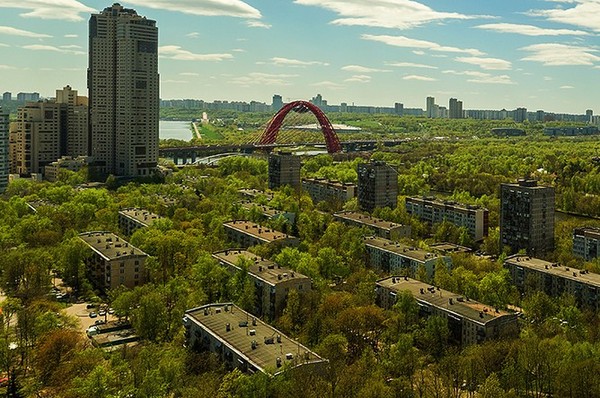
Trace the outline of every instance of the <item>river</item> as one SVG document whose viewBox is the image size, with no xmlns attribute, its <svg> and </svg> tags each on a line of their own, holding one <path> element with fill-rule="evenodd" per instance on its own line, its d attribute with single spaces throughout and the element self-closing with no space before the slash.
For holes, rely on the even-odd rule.
<svg viewBox="0 0 600 398">
<path fill-rule="evenodd" d="M 192 140 L 192 134 L 189 121 L 171 121 L 159 120 L 159 139 L 176 139 L 188 141 Z"/>
</svg>

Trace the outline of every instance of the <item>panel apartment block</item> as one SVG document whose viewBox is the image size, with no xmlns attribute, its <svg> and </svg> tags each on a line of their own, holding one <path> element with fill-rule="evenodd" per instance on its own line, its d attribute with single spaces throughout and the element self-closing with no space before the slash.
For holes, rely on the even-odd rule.
<svg viewBox="0 0 600 398">
<path fill-rule="evenodd" d="M 513 283 L 521 292 L 542 290 L 551 297 L 558 298 L 564 293 L 573 294 L 579 306 L 598 309 L 600 304 L 600 275 L 586 271 L 562 266 L 557 263 L 553 263 L 523 255 L 515 255 L 507 258 L 504 263 L 504 267 L 508 269 Z"/>
<path fill-rule="evenodd" d="M 409 291 L 419 304 L 419 317 L 437 316 L 447 319 L 450 332 L 452 338 L 463 345 L 469 345 L 506 336 L 516 335 L 518 330 L 517 321 L 517 314 L 495 309 L 457 294 L 437 288 L 416 280 L 404 277 L 391 277 L 376 281 L 376 301 L 378 305 L 386 309 L 391 309 L 396 302 L 397 294 L 403 291 Z"/>
<path fill-rule="evenodd" d="M 229 241 L 233 242 L 240 247 L 247 248 L 252 246 L 264 244 L 268 245 L 291 246 L 297 246 L 299 242 L 298 238 L 271 229 L 249 221 L 238 221 L 234 220 L 223 224 Z"/>
<path fill-rule="evenodd" d="M 186 311 L 183 320 L 185 330 L 186 346 L 196 351 L 207 351 L 215 354 L 224 362 L 227 369 L 237 368 L 244 372 L 251 373 L 261 372 L 271 376 L 277 376 L 287 369 L 299 367 L 306 367 L 320 373 L 327 361 L 298 342 L 291 339 L 275 328 L 230 303 L 206 305 Z"/>
<path fill-rule="evenodd" d="M 421 267 L 426 271 L 428 278 L 433 278 L 437 261 L 443 261 L 449 269 L 452 265 L 450 257 L 443 256 L 420 249 L 378 237 L 368 237 L 364 239 L 366 248 L 368 266 L 375 268 L 390 274 L 399 274 L 414 277 Z"/>
<path fill-rule="evenodd" d="M 411 234 L 411 226 L 407 226 L 380 219 L 367 215 L 356 212 L 346 211 L 334 213 L 334 220 L 345 224 L 352 227 L 366 227 L 376 236 L 391 240 L 397 240 L 404 237 L 410 238 Z"/>
<path fill-rule="evenodd" d="M 360 209 L 365 211 L 372 212 L 375 208 L 382 207 L 389 207 L 393 209 L 397 206 L 398 186 L 398 178 L 396 170 L 384 162 L 379 161 L 375 161 L 370 163 L 359 164 L 357 172 L 358 174 L 358 189 L 357 196 Z"/>
<path fill-rule="evenodd" d="M 599 256 L 600 250 L 600 228 L 576 228 L 573 232 L 573 253 L 574 255 L 582 258 L 587 261 L 591 261 Z"/>
<path fill-rule="evenodd" d="M 3 111 L 0 106 L 0 194 L 4 192 L 8 186 L 9 176 L 9 116 L 8 112 Z"/>
<path fill-rule="evenodd" d="M 100 12 L 92 15 L 89 22 L 89 53 L 88 82 L 90 113 L 90 153 L 95 159 L 98 171 L 103 174 L 111 173 L 122 176 L 144 176 L 151 175 L 156 167 L 158 159 L 159 100 L 158 49 L 158 30 L 156 22 L 137 14 L 135 10 L 125 8 L 116 3 Z"/>
<path fill-rule="evenodd" d="M 501 184 L 500 234 L 500 247 L 509 246 L 513 254 L 522 249 L 526 250 L 528 254 L 533 256 L 553 250 L 554 246 L 554 227 L 555 193 L 553 187 L 538 186 L 535 180 L 520 179 L 517 184 Z"/>
<path fill-rule="evenodd" d="M 109 289 L 115 289 L 122 285 L 129 288 L 144 284 L 146 280 L 145 262 L 148 255 L 139 249 L 133 246 L 113 233 L 102 231 L 97 231 L 93 232 L 86 232 L 79 234 L 79 238 L 87 244 L 92 251 L 92 255 L 86 259 L 86 270 L 91 282 L 97 287 L 105 292 Z"/>
<path fill-rule="evenodd" d="M 300 157 L 287 153 L 274 153 L 269 155 L 268 164 L 268 180 L 270 189 L 275 189 L 285 185 L 289 185 L 294 188 L 298 189 L 301 186 L 300 181 L 300 174 L 301 162 Z"/>
<path fill-rule="evenodd" d="M 326 201 L 331 201 L 339 203 L 344 203 L 356 197 L 357 191 L 356 185 L 351 183 L 342 183 L 338 181 L 327 180 L 320 178 L 304 178 L 302 181 L 302 189 L 307 192 L 312 199 L 314 203 Z"/>
<path fill-rule="evenodd" d="M 433 224 L 441 223 L 444 221 L 450 222 L 458 227 L 466 227 L 470 236 L 475 240 L 480 240 L 488 235 L 489 223 L 489 213 L 488 209 L 470 205 L 462 204 L 452 201 L 438 200 L 434 197 L 408 197 L 405 202 L 405 207 L 407 212 L 423 221 Z"/>
<path fill-rule="evenodd" d="M 120 230 L 126 235 L 130 236 L 138 229 L 151 226 L 156 220 L 161 219 L 160 216 L 150 212 L 150 211 L 138 208 L 126 208 L 128 209 L 123 209 L 118 212 L 118 221 Z"/>
<path fill-rule="evenodd" d="M 288 295 L 291 290 L 296 290 L 301 293 L 311 290 L 311 280 L 306 276 L 289 269 L 282 267 L 271 261 L 260 257 L 250 252 L 239 249 L 231 249 L 213 253 L 212 257 L 219 261 L 221 265 L 227 267 L 230 272 L 234 273 L 241 270 L 240 265 L 241 258 L 248 260 L 248 277 L 253 281 L 255 288 L 255 307 L 252 313 L 259 317 L 265 317 L 269 319 L 273 319 L 281 314 L 286 304 L 286 300 Z"/>
<path fill-rule="evenodd" d="M 250 212 L 255 212 L 259 213 L 261 217 L 265 220 L 277 219 L 283 217 L 288 223 L 293 224 L 295 221 L 295 213 L 283 211 L 267 205 L 263 205 L 259 204 L 249 201 L 241 201 L 240 204 L 242 208 Z"/>
</svg>

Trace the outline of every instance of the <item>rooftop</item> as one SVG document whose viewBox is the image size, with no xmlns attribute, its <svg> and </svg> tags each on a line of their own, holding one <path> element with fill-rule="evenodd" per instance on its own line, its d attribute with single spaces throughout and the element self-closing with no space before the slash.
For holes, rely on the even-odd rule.
<svg viewBox="0 0 600 398">
<path fill-rule="evenodd" d="M 484 324 L 499 317 L 512 314 L 503 310 L 497 310 L 491 307 L 464 297 L 458 294 L 434 287 L 426 283 L 414 279 L 403 277 L 390 277 L 376 281 L 377 285 L 395 292 L 408 291 L 419 301 L 423 301 L 434 306 L 459 315 L 481 324 Z"/>
<path fill-rule="evenodd" d="M 343 183 L 339 181 L 335 180 L 330 180 L 323 178 L 302 178 L 302 182 L 312 183 L 317 184 L 337 187 L 340 188 L 345 188 L 351 186 L 356 186 L 356 184 L 352 183 Z"/>
<path fill-rule="evenodd" d="M 350 211 L 343 211 L 334 213 L 334 217 L 337 217 L 357 222 L 373 227 L 380 229 L 389 230 L 403 226 L 403 225 L 377 218 L 372 217 L 372 216 Z"/>
<path fill-rule="evenodd" d="M 553 189 L 553 187 L 546 186 L 542 186 L 537 184 L 538 182 L 537 180 L 527 179 L 522 179 L 524 178 L 517 180 L 517 183 L 502 183 L 501 186 L 516 187 L 525 187 L 531 189 L 536 189 L 540 190 L 547 189 Z"/>
<path fill-rule="evenodd" d="M 251 210 L 255 208 L 262 212 L 263 215 L 269 217 L 274 217 L 279 215 L 283 215 L 286 212 L 267 205 L 261 205 L 253 202 L 247 201 L 243 201 L 239 203 L 243 206 L 241 207 L 247 210 Z"/>
<path fill-rule="evenodd" d="M 429 245 L 431 249 L 446 253 L 468 253 L 473 251 L 471 248 L 447 242 L 439 242 L 441 243 L 436 243 Z"/>
<path fill-rule="evenodd" d="M 480 206 L 474 205 L 465 204 L 450 200 L 445 200 L 439 199 L 434 196 L 424 196 L 420 197 L 411 197 L 406 199 L 410 201 L 426 202 L 441 206 L 451 207 L 458 210 L 480 210 L 478 209 L 487 210 Z"/>
<path fill-rule="evenodd" d="M 119 211 L 118 213 L 135 220 L 147 226 L 150 226 L 157 220 L 162 218 L 160 216 L 150 212 L 150 211 L 138 208 L 127 208 Z"/>
<path fill-rule="evenodd" d="M 239 220 L 239 221 L 234 220 L 223 224 L 225 226 L 237 230 L 241 232 L 252 236 L 264 242 L 268 243 L 279 240 L 290 239 L 295 239 L 295 237 L 286 234 L 282 232 L 273 230 L 250 221 Z"/>
<path fill-rule="evenodd" d="M 244 258 L 248 259 L 252 262 L 249 266 L 248 273 L 254 275 L 271 285 L 275 285 L 284 281 L 302 279 L 309 279 L 304 275 L 287 268 L 283 268 L 274 262 L 260 257 L 250 252 L 240 249 L 231 249 L 213 253 L 212 256 L 218 260 L 228 264 L 239 269 L 238 264 L 240 258 Z"/>
<path fill-rule="evenodd" d="M 584 227 L 582 228 L 575 228 L 573 232 L 574 237 L 575 236 L 580 235 L 591 238 L 600 239 L 600 228 L 596 227 Z"/>
<path fill-rule="evenodd" d="M 510 263 L 517 266 L 541 272 L 582 283 L 592 285 L 596 287 L 600 287 L 600 274 L 592 273 L 588 271 L 562 266 L 557 263 L 552 263 L 539 259 L 530 257 L 526 255 L 515 255 L 508 257 L 505 261 L 505 263 Z"/>
<path fill-rule="evenodd" d="M 261 190 L 255 189 L 243 188 L 245 189 L 239 189 L 238 192 L 243 196 L 254 198 L 263 195 L 269 200 L 273 198 L 272 194 Z"/>
<path fill-rule="evenodd" d="M 269 374 L 277 375 L 277 359 L 280 358 L 282 365 L 288 364 L 292 366 L 299 366 L 304 364 L 324 362 L 326 361 L 306 347 L 284 335 L 279 331 L 232 304 L 210 304 L 186 311 L 186 316 L 184 320 L 184 324 L 191 321 L 201 325 L 217 338 L 240 355 L 259 370 Z M 226 330 L 229 324 L 229 331 Z M 253 341 L 255 346 L 253 350 Z"/>
<path fill-rule="evenodd" d="M 366 245 L 375 247 L 396 254 L 422 262 L 443 257 L 436 254 L 417 248 L 383 238 L 372 236 L 363 238 Z"/>
<path fill-rule="evenodd" d="M 79 234 L 80 239 L 81 239 L 97 253 L 108 261 L 120 258 L 125 258 L 135 256 L 141 256 L 145 257 L 148 255 L 111 232 L 103 231 L 94 231 L 92 232 L 86 232 Z"/>
</svg>

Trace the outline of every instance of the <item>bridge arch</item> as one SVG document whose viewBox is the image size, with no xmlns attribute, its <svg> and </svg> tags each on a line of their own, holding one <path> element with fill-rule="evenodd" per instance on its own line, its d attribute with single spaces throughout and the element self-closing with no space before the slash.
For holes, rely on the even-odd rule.
<svg viewBox="0 0 600 398">
<path fill-rule="evenodd" d="M 287 104 L 276 113 L 267 126 L 259 141 L 259 145 L 270 145 L 275 143 L 278 134 L 286 115 L 290 112 L 304 113 L 309 111 L 313 113 L 317 119 L 324 136 L 328 153 L 332 153 L 341 152 L 341 145 L 338 137 L 333 128 L 332 124 L 322 110 L 310 102 L 304 101 L 295 101 Z"/>
</svg>

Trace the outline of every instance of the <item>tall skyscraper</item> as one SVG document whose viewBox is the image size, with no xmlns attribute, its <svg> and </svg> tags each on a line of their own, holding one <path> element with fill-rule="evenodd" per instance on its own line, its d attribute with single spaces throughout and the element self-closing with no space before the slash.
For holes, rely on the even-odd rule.
<svg viewBox="0 0 600 398">
<path fill-rule="evenodd" d="M 521 123 L 528 119 L 527 114 L 527 108 L 523 108 L 521 107 L 513 111 L 513 120 L 518 123 Z"/>
<path fill-rule="evenodd" d="M 73 157 L 82 156 L 86 156 L 88 152 L 88 99 L 84 96 L 78 96 L 78 91 L 73 89 L 68 85 L 61 90 L 56 90 L 56 103 L 65 104 L 66 108 L 66 137 L 64 137 L 66 141 L 62 143 L 61 153 Z"/>
<path fill-rule="evenodd" d="M 389 207 L 393 209 L 397 206 L 398 186 L 398 174 L 396 170 L 382 161 L 373 161 L 372 163 L 358 164 L 358 191 L 357 196 L 360 209 L 371 212 L 378 207 Z"/>
<path fill-rule="evenodd" d="M 426 114 L 428 118 L 432 118 L 437 117 L 437 114 L 434 109 L 435 107 L 435 98 L 433 97 L 427 97 L 426 100 Z"/>
<path fill-rule="evenodd" d="M 529 255 L 537 256 L 552 250 L 554 246 L 554 221 L 555 193 L 553 187 L 538 186 L 536 180 L 520 179 L 517 184 L 501 184 L 500 234 L 500 247 L 509 246 L 513 254 L 524 248 Z"/>
<path fill-rule="evenodd" d="M 9 164 L 9 114 L 0 108 L 0 193 L 3 193 L 6 189 L 8 184 Z"/>
<path fill-rule="evenodd" d="M 463 103 L 455 98 L 450 98 L 449 103 L 449 118 L 454 119 L 462 119 L 463 117 Z"/>
<path fill-rule="evenodd" d="M 402 103 L 395 103 L 394 106 L 394 112 L 396 115 L 403 116 L 404 114 L 404 104 Z"/>
<path fill-rule="evenodd" d="M 273 112 L 277 112 L 283 107 L 283 103 L 282 96 L 280 95 L 275 94 L 274 96 L 273 94 L 272 104 L 272 108 Z"/>
<path fill-rule="evenodd" d="M 121 176 L 147 176 L 152 174 L 158 162 L 159 100 L 158 50 L 158 29 L 155 22 L 137 14 L 135 10 L 125 8 L 116 3 L 100 12 L 91 16 L 89 23 L 89 61 L 88 74 L 90 141 L 90 154 L 94 159 L 97 172 L 104 174 L 110 173 Z"/>
</svg>

